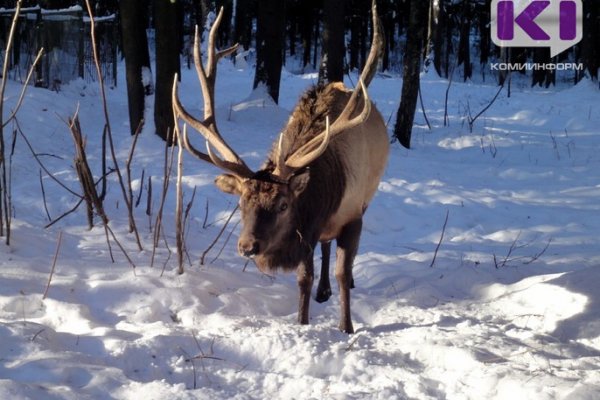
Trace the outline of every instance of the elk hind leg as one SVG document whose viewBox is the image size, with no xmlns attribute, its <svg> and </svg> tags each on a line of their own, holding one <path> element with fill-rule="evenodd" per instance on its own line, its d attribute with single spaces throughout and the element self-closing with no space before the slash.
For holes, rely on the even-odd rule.
<svg viewBox="0 0 600 400">
<path fill-rule="evenodd" d="M 340 304 L 341 308 L 340 323 L 339 327 L 341 331 L 348 333 L 354 333 L 351 317 L 350 306 L 350 289 L 353 284 L 352 266 L 356 255 L 359 243 L 362 226 L 362 219 L 358 219 L 346 224 L 337 239 L 336 269 L 335 273 L 340 292 Z"/>
</svg>

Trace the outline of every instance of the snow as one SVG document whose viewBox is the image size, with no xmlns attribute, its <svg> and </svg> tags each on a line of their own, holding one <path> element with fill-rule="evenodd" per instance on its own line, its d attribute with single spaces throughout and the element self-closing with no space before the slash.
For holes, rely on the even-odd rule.
<svg viewBox="0 0 600 400">
<path fill-rule="evenodd" d="M 412 151 L 393 144 L 389 165 L 377 194 L 365 216 L 361 245 L 354 267 L 356 287 L 351 293 L 355 335 L 338 332 L 339 302 L 335 295 L 325 304 L 311 303 L 311 325 L 296 324 L 297 294 L 295 275 L 266 276 L 235 254 L 238 227 L 227 244 L 225 239 L 240 217 L 234 218 L 202 267 L 198 261 L 235 206 L 236 199 L 213 188 L 212 181 L 219 171 L 186 155 L 184 179 L 186 202 L 198 187 L 186 238 L 192 263 L 183 275 L 177 275 L 175 261 L 161 240 L 154 267 L 150 267 L 152 235 L 145 209 L 148 182 L 140 182 L 142 170 L 153 180 L 153 209 L 156 216 L 165 148 L 147 123 L 140 139 L 132 167 L 135 195 L 143 188 L 141 205 L 134 210 L 145 250 L 137 251 L 134 237 L 127 233 L 127 217 L 116 180 L 112 175 L 105 204 L 111 226 L 138 267 L 134 270 L 113 244 L 115 262 L 111 263 L 101 225 L 87 230 L 83 208 L 49 228 L 39 182 L 39 167 L 19 135 L 12 165 L 13 230 L 11 247 L 0 244 L 0 398 L 21 399 L 436 399 L 596 399 L 600 390 L 600 159 L 598 85 L 589 81 L 548 91 L 515 84 L 509 99 L 504 90 L 494 105 L 468 129 L 468 108 L 475 115 L 498 90 L 492 85 L 453 83 L 450 91 L 449 126 L 443 127 L 444 96 L 447 83 L 429 72 L 423 76 L 423 101 L 434 130 L 428 131 L 418 109 Z M 47 168 L 73 190 L 80 191 L 72 165 L 73 147 L 65 122 L 78 106 L 92 170 L 99 176 L 103 119 L 98 87 L 79 81 L 64 85 L 59 93 L 30 87 L 19 117 L 20 125 Z M 252 68 L 238 69 L 225 60 L 220 65 L 216 102 L 220 130 L 253 169 L 259 166 L 303 90 L 316 80 L 314 75 L 283 74 L 279 106 L 268 99 L 264 89 L 250 93 Z M 108 92 L 108 104 L 117 150 L 123 166 L 131 144 L 124 82 Z M 369 92 L 386 120 L 396 111 L 402 82 L 399 78 L 377 76 Z M 74 206 L 78 200 L 43 174 L 48 211 L 54 219 Z M 180 93 L 183 103 L 197 114 L 202 103 L 194 71 L 183 71 Z M 165 209 L 165 238 L 174 249 L 174 188 L 172 184 Z M 6 98 L 8 111 L 19 95 L 19 85 L 9 81 Z M 48 281 L 60 231 L 62 240 L 46 300 L 42 298 Z M 435 262 L 431 265 L 448 212 L 448 221 Z"/>
</svg>

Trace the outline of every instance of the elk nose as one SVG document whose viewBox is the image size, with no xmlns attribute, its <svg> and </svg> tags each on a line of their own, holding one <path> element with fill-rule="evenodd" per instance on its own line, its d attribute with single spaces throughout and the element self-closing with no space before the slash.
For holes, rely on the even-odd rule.
<svg viewBox="0 0 600 400">
<path fill-rule="evenodd" d="M 238 244 L 238 249 L 240 254 L 244 257 L 250 258 L 258 254 L 259 250 L 259 245 L 258 241 L 254 240 L 248 240 L 244 241 L 240 240 Z"/>
</svg>

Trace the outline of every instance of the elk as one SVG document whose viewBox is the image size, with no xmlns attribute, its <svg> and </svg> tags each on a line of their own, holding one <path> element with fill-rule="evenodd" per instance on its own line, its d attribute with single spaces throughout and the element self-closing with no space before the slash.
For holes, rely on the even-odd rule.
<svg viewBox="0 0 600 400">
<path fill-rule="evenodd" d="M 217 63 L 220 58 L 233 53 L 238 45 L 221 51 L 215 50 L 215 36 L 223 14 L 221 9 L 210 31 L 206 66 L 202 63 L 197 29 L 194 47 L 194 60 L 203 95 L 204 105 L 204 120 L 196 119 L 183 107 L 178 97 L 176 78 L 173 87 L 173 108 L 176 119 L 181 119 L 200 133 L 206 141 L 206 152 L 198 150 L 190 141 L 187 130 L 183 129 L 182 142 L 185 148 L 196 157 L 212 164 L 226 172 L 215 179 L 216 186 L 223 191 L 240 197 L 239 206 L 241 211 L 242 227 L 238 243 L 238 251 L 241 256 L 253 259 L 259 269 L 264 272 L 296 270 L 299 293 L 298 321 L 302 324 L 309 324 L 309 303 L 314 277 L 313 255 L 316 244 L 321 243 L 323 260 L 316 298 L 318 302 L 326 301 L 331 295 L 329 276 L 329 258 L 332 240 L 337 240 L 335 276 L 339 285 L 341 308 L 339 329 L 350 334 L 354 332 L 350 310 L 350 289 L 353 285 L 352 265 L 358 248 L 363 215 L 376 190 L 387 163 L 389 144 L 386 126 L 382 117 L 368 97 L 367 86 L 375 74 L 377 61 L 381 53 L 382 39 L 376 7 L 373 0 L 373 41 L 368 58 L 355 90 L 349 90 L 340 82 L 314 86 L 306 91 L 299 101 L 260 170 L 252 171 L 218 132 L 214 110 L 214 93 Z"/>
</svg>

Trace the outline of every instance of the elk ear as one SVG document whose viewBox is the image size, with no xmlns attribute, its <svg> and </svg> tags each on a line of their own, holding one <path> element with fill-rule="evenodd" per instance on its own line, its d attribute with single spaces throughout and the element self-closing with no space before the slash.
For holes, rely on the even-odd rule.
<svg viewBox="0 0 600 400">
<path fill-rule="evenodd" d="M 229 194 L 241 195 L 242 191 L 242 179 L 236 175 L 226 174 L 220 174 L 215 180 L 215 185 L 222 191 Z"/>
<path fill-rule="evenodd" d="M 300 174 L 295 175 L 290 179 L 289 186 L 290 188 L 296 196 L 299 196 L 306 188 L 310 179 L 310 174 L 308 169 Z"/>
</svg>

